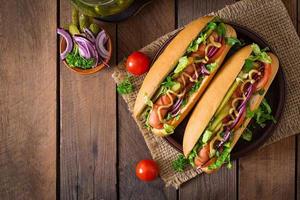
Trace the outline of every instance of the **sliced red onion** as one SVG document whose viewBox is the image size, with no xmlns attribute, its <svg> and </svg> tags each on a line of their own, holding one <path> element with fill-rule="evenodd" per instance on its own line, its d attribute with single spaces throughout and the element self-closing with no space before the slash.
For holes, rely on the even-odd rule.
<svg viewBox="0 0 300 200">
<path fill-rule="evenodd" d="M 247 90 L 246 94 L 246 98 L 241 104 L 238 109 L 240 110 L 240 109 L 246 105 L 252 95 L 254 88 L 252 83 Z"/>
<path fill-rule="evenodd" d="M 202 63 L 200 66 L 201 68 L 201 73 L 206 76 L 210 75 L 210 72 L 206 69 L 205 64 Z"/>
<path fill-rule="evenodd" d="M 210 58 L 212 57 L 218 52 L 219 48 L 215 47 L 211 47 L 208 51 L 207 55 L 209 59 Z M 222 36 L 220 36 L 217 38 L 217 42 L 221 43 L 222 39 Z"/>
<path fill-rule="evenodd" d="M 223 145 L 225 143 L 230 139 L 231 131 L 230 133 L 229 129 L 227 129 L 224 134 L 223 140 L 217 145 L 217 149 L 220 149 Z"/>
<path fill-rule="evenodd" d="M 73 37 L 75 42 L 77 43 L 79 48 L 79 52 L 81 56 L 87 59 L 90 59 L 91 57 L 95 57 L 95 52 L 93 52 L 93 48 L 94 44 L 91 41 L 84 37 L 82 36 L 76 35 Z"/>
<path fill-rule="evenodd" d="M 180 112 L 180 109 L 178 108 L 177 112 L 173 114 L 171 114 L 172 117 L 176 117 Z"/>
<path fill-rule="evenodd" d="M 86 36 L 91 42 L 95 43 L 96 39 L 94 35 L 88 28 L 84 28 L 84 32 Z"/>
<path fill-rule="evenodd" d="M 95 59 L 95 63 L 93 67 L 97 66 L 99 59 L 99 57 L 95 46 L 91 41 L 84 37 L 80 35 L 76 35 L 73 37 L 75 42 L 77 43 L 79 50 L 79 55 L 87 59 L 93 58 Z"/>
<path fill-rule="evenodd" d="M 217 148 L 218 148 L 222 147 L 224 143 L 225 143 L 229 140 L 231 133 L 231 131 L 237 124 L 246 110 L 246 104 L 244 104 L 243 108 L 242 106 L 238 113 L 238 115 L 231 126 L 230 127 L 226 129 L 223 139 L 218 145 Z"/>
<path fill-rule="evenodd" d="M 100 31 L 102 32 L 99 32 L 96 38 L 96 48 L 100 56 L 106 59 L 109 55 L 109 51 L 105 48 L 105 45 L 108 39 L 108 37 L 104 30 Z"/>
<path fill-rule="evenodd" d="M 182 98 L 178 98 L 174 105 L 170 108 L 170 114 L 173 115 L 178 114 L 181 103 L 182 105 L 183 99 Z"/>
<path fill-rule="evenodd" d="M 208 52 L 207 54 L 208 58 L 211 58 L 212 57 L 217 53 L 218 49 L 217 47 L 211 47 Z"/>
<path fill-rule="evenodd" d="M 229 129 L 232 130 L 237 124 L 246 110 L 246 102 L 241 108 L 239 111 L 237 116 L 232 125 L 231 125 Z"/>
<path fill-rule="evenodd" d="M 67 54 L 71 52 L 73 48 L 73 42 L 71 36 L 68 32 L 63 29 L 58 28 L 57 31 L 57 33 L 63 37 L 65 39 L 66 43 L 66 48 L 60 55 L 61 59 L 64 60 L 66 58 Z"/>
</svg>

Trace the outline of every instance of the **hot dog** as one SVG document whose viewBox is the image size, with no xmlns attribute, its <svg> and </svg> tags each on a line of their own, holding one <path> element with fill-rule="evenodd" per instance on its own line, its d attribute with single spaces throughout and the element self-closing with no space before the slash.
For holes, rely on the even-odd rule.
<svg viewBox="0 0 300 200">
<path fill-rule="evenodd" d="M 240 137 L 248 125 L 253 116 L 248 116 L 247 112 L 254 112 L 260 105 L 264 98 L 265 93 L 271 84 L 278 70 L 279 64 L 277 57 L 274 54 L 265 52 L 265 50 L 261 50 L 257 43 L 244 47 L 229 58 L 210 85 L 196 106 L 192 114 L 186 127 L 183 142 L 183 152 L 185 157 L 189 159 L 190 164 L 207 173 L 211 173 L 219 169 L 230 157 L 230 153 Z"/>
<path fill-rule="evenodd" d="M 225 24 L 215 17 L 207 16 L 194 21 L 183 28 L 169 44 L 155 62 L 146 76 L 137 96 L 134 108 L 134 117 L 144 122 L 145 126 L 158 136 L 165 136 L 173 133 L 175 128 L 185 117 L 200 97 L 220 66 L 231 47 L 227 42 L 227 38 L 236 39 L 236 31 L 230 26 Z"/>
</svg>

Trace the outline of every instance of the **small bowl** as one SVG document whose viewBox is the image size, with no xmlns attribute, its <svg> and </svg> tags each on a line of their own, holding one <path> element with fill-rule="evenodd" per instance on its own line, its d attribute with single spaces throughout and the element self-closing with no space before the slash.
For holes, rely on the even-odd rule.
<svg viewBox="0 0 300 200">
<path fill-rule="evenodd" d="M 83 69 L 76 67 L 70 67 L 66 61 L 64 59 L 63 62 L 67 68 L 79 74 L 86 75 L 95 73 L 105 68 L 108 64 L 111 58 L 112 54 L 112 41 L 110 35 L 109 35 L 106 30 L 105 33 L 107 34 L 108 38 L 107 44 L 106 44 L 108 48 L 109 54 L 108 58 L 104 59 L 104 62 L 101 63 L 96 66 L 96 67 L 88 69 Z M 64 38 L 61 38 L 60 43 L 60 52 L 62 52 L 65 50 L 66 46 L 66 42 Z"/>
</svg>

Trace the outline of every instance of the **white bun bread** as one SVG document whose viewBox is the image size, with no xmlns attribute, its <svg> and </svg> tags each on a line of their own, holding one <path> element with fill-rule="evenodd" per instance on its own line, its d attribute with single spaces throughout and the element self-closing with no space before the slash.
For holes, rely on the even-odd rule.
<svg viewBox="0 0 300 200">
<path fill-rule="evenodd" d="M 278 59 L 275 55 L 271 53 L 267 53 L 271 58 L 272 59 L 271 68 L 272 69 L 270 77 L 268 81 L 264 87 L 263 88 L 265 91 L 263 95 L 258 94 L 254 94 L 250 99 L 250 110 L 256 110 L 260 105 L 265 96 L 266 92 L 269 88 L 277 73 L 279 67 L 279 63 Z M 244 122 L 240 128 L 234 132 L 233 142 L 231 144 L 230 150 L 232 150 L 239 139 L 251 120 L 251 118 L 246 118 Z M 219 169 L 209 170 L 208 167 L 204 167 L 206 168 L 202 168 L 202 172 L 203 171 L 206 173 L 212 173 L 218 170 Z"/>
<path fill-rule="evenodd" d="M 251 55 L 252 49 L 250 45 L 244 47 L 229 58 L 219 71 L 197 104 L 189 120 L 185 130 L 183 141 L 183 152 L 186 157 L 189 154 L 196 144 L 210 121 L 214 115 L 218 107 L 221 103 L 227 92 L 235 79 L 241 71 L 246 59 Z"/>
<path fill-rule="evenodd" d="M 152 97 L 160 87 L 160 85 L 165 79 L 174 69 L 180 57 L 182 57 L 191 41 L 195 39 L 201 31 L 214 17 L 210 16 L 206 16 L 194 21 L 189 24 L 182 30 L 178 34 L 170 43 L 163 52 L 154 63 L 144 80 L 142 85 L 137 96 L 134 107 L 134 117 L 138 119 L 140 115 L 144 110 L 146 106 L 144 95 L 148 95 L 146 96 L 151 99 Z M 202 94 L 220 66 L 231 47 L 225 43 L 225 47 L 222 53 L 215 61 L 217 63 L 216 70 L 208 76 L 204 78 L 199 89 L 192 95 L 191 95 L 187 104 L 180 112 L 180 118 L 167 123 L 175 128 L 179 125 L 193 107 Z M 230 25 L 226 25 L 226 37 L 232 37 L 236 38 L 236 32 Z M 162 136 L 166 136 L 164 129 L 154 129 L 153 127 L 152 131 L 155 135 Z"/>
</svg>

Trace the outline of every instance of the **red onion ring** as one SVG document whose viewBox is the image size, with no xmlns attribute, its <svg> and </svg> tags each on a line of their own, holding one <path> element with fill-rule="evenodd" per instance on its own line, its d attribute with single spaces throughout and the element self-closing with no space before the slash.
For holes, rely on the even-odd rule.
<svg viewBox="0 0 300 200">
<path fill-rule="evenodd" d="M 201 63 L 200 67 L 201 69 L 201 73 L 206 76 L 210 75 L 210 72 L 206 69 L 205 64 Z"/>
<path fill-rule="evenodd" d="M 73 42 L 71 37 L 69 33 L 63 29 L 58 28 L 57 31 L 57 33 L 63 37 L 65 39 L 66 43 L 66 48 L 60 55 L 61 59 L 64 60 L 66 58 L 67 54 L 71 52 L 73 48 Z"/>
<path fill-rule="evenodd" d="M 95 63 L 93 67 L 97 66 L 99 59 L 97 51 L 95 46 L 91 41 L 84 37 L 80 35 L 76 35 L 72 38 L 74 38 L 74 40 L 77 44 L 79 48 L 79 54 L 83 57 L 87 59 L 94 58 L 95 58 Z"/>
<path fill-rule="evenodd" d="M 178 98 L 174 105 L 170 108 L 170 113 L 171 115 L 175 115 L 176 114 L 177 115 L 179 111 L 180 105 L 182 104 L 183 100 L 182 98 Z"/>
<path fill-rule="evenodd" d="M 238 109 L 240 110 L 243 106 L 244 107 L 249 100 L 253 93 L 254 89 L 253 84 L 251 84 L 247 90 L 246 93 L 246 98 L 239 107 Z"/>
<path fill-rule="evenodd" d="M 209 58 L 213 57 L 218 51 L 220 48 L 212 47 L 208 50 L 207 57 L 208 55 L 208 59 Z M 220 36 L 217 38 L 217 42 L 221 43 L 222 39 L 222 36 Z"/>
<path fill-rule="evenodd" d="M 105 48 L 105 45 L 108 39 L 108 37 L 103 29 L 101 32 L 99 32 L 96 38 L 96 48 L 100 56 L 106 59 L 109 55 L 109 51 Z"/>
<path fill-rule="evenodd" d="M 88 28 L 84 28 L 84 32 L 86 36 L 91 42 L 95 43 L 96 39 L 94 35 Z"/>
</svg>

